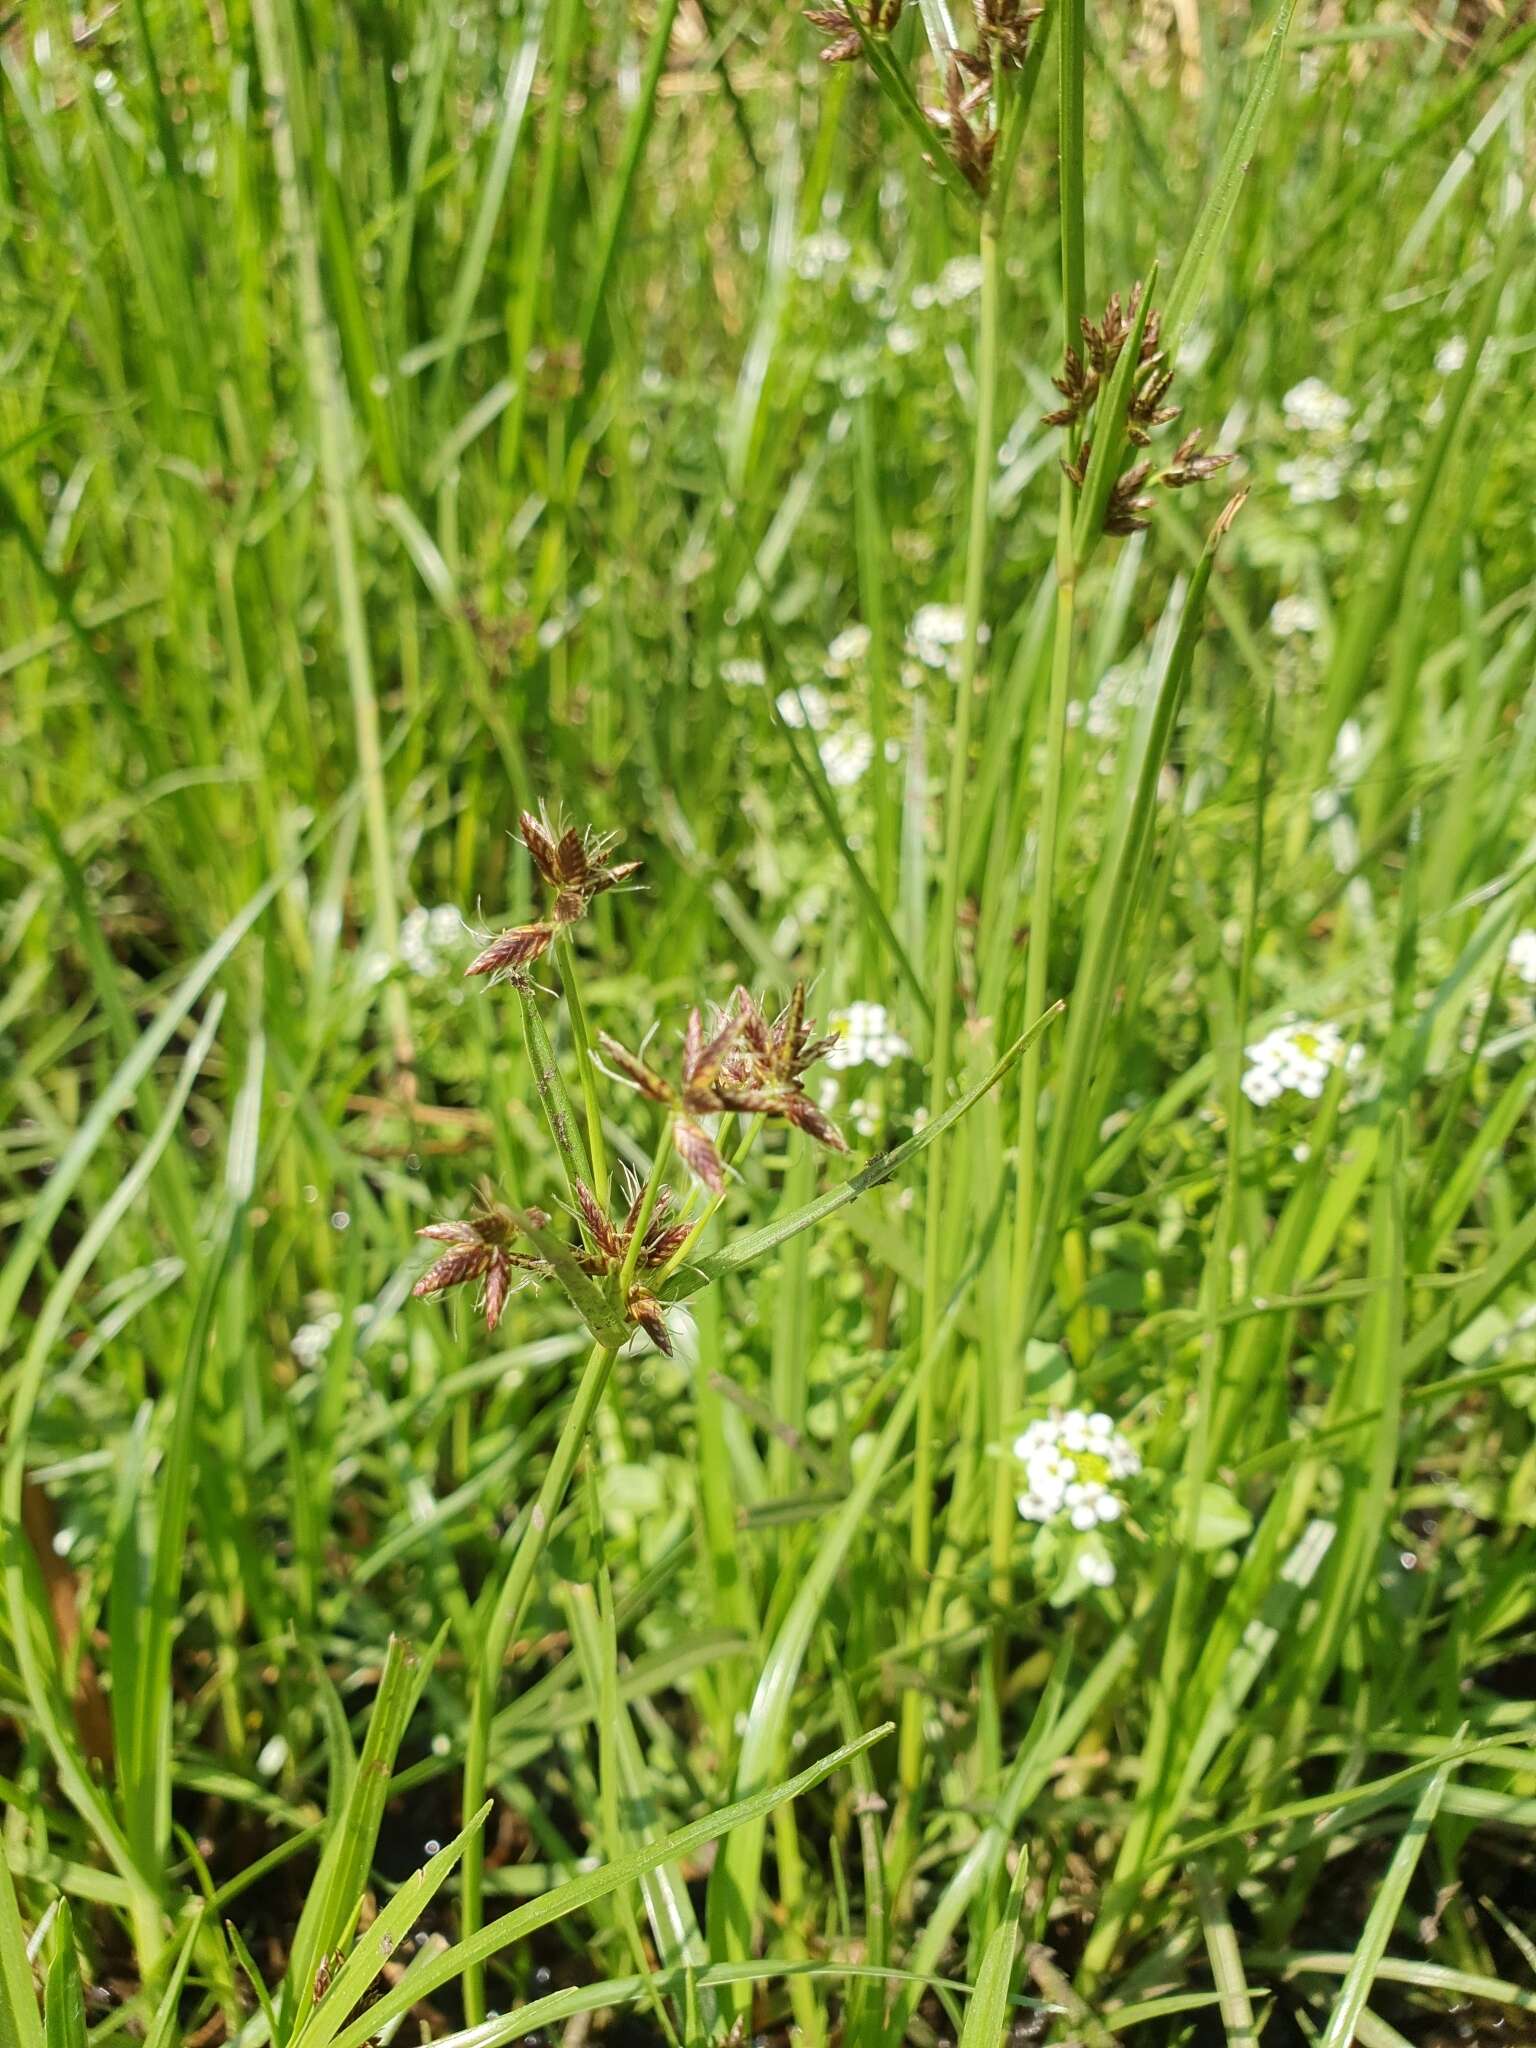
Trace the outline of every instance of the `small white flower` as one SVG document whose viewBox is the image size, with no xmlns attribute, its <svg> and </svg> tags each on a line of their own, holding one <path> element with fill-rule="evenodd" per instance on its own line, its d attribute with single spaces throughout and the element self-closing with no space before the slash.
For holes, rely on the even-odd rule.
<svg viewBox="0 0 1536 2048">
<path fill-rule="evenodd" d="M 844 675 L 864 660 L 870 649 L 872 639 L 871 628 L 860 622 L 855 622 L 841 630 L 827 646 L 826 669 L 831 676 Z"/>
<path fill-rule="evenodd" d="M 959 645 L 965 634 L 965 616 L 962 606 L 930 603 L 920 607 L 910 623 L 907 637 L 910 650 L 928 667 L 938 669 L 946 667 L 951 649 Z"/>
<path fill-rule="evenodd" d="M 1247 1098 L 1257 1106 L 1266 1108 L 1289 1090 L 1311 1101 L 1321 1097 L 1331 1072 L 1340 1067 L 1353 1068 L 1362 1056 L 1361 1047 L 1346 1044 L 1336 1027 L 1330 1024 L 1302 1021 L 1279 1026 L 1244 1051 L 1249 1066 L 1240 1083 Z"/>
<path fill-rule="evenodd" d="M 1025 1470 L 1025 1491 L 1017 1498 L 1020 1517 L 1041 1524 L 1063 1519 L 1078 1533 L 1087 1533 L 1119 1520 L 1126 1508 L 1121 1485 L 1141 1472 L 1140 1457 L 1107 1414 L 1076 1409 L 1032 1423 L 1014 1442 L 1013 1451 Z"/>
<path fill-rule="evenodd" d="M 825 1064 L 836 1071 L 866 1064 L 885 1067 L 910 1054 L 910 1045 L 892 1026 L 883 1005 L 856 1001 L 845 1009 L 832 1012 L 828 1019 L 828 1029 L 836 1035 L 836 1042 L 825 1055 Z"/>
<path fill-rule="evenodd" d="M 1321 627 L 1321 616 L 1317 606 L 1311 599 L 1298 593 L 1280 598 L 1273 606 L 1269 618 L 1270 629 L 1279 639 L 1315 634 Z"/>
<path fill-rule="evenodd" d="M 898 356 L 906 356 L 915 353 L 921 346 L 921 334 L 907 322 L 896 322 L 887 329 L 886 339 L 891 352 Z"/>
<path fill-rule="evenodd" d="M 1435 370 L 1442 375 L 1453 375 L 1464 367 L 1467 357 L 1468 345 L 1464 336 L 1458 334 L 1447 338 L 1437 350 L 1434 360 Z"/>
<path fill-rule="evenodd" d="M 786 725 L 797 729 L 808 728 L 818 731 L 825 729 L 830 717 L 830 704 L 824 693 L 813 684 L 808 684 L 796 691 L 785 691 L 776 698 L 776 709 Z"/>
<path fill-rule="evenodd" d="M 429 909 L 420 906 L 413 908 L 401 920 L 398 936 L 398 949 L 401 962 L 415 975 L 427 979 L 441 974 L 450 962 L 448 957 L 466 941 L 467 933 L 463 918 L 456 907 L 444 904 Z"/>
<path fill-rule="evenodd" d="M 979 256 L 957 256 L 949 261 L 941 272 L 933 288 L 933 296 L 940 305 L 952 306 L 979 293 L 982 283 L 982 266 Z"/>
<path fill-rule="evenodd" d="M 759 660 L 749 657 L 729 659 L 721 664 L 720 677 L 729 687 L 761 687 L 766 679 L 763 663 Z"/>
<path fill-rule="evenodd" d="M 820 742 L 819 753 L 828 781 L 833 788 L 848 788 L 857 783 L 867 770 L 874 756 L 874 742 L 870 735 L 854 727 L 846 727 L 839 732 L 834 732 Z"/>
<path fill-rule="evenodd" d="M 910 622 L 907 631 L 907 650 L 925 667 L 954 674 L 960 648 L 965 638 L 965 615 L 962 606 L 930 603 L 920 607 Z M 984 645 L 990 637 L 990 629 L 984 623 L 978 626 L 978 645 Z"/>
<path fill-rule="evenodd" d="M 294 1334 L 290 1346 L 293 1357 L 302 1366 L 313 1368 L 329 1347 L 332 1338 L 341 1325 L 341 1315 L 331 1311 L 317 1320 L 303 1324 Z"/>
<path fill-rule="evenodd" d="M 1341 432 L 1348 424 L 1352 410 L 1348 400 L 1332 390 L 1317 377 L 1308 377 L 1287 391 L 1282 401 L 1287 426 L 1295 430 L 1324 434 Z"/>
<path fill-rule="evenodd" d="M 828 272 L 838 270 L 847 262 L 852 250 L 846 238 L 834 230 L 824 229 L 809 236 L 801 243 L 796 255 L 795 266 L 798 275 L 805 281 L 815 281 Z"/>
<path fill-rule="evenodd" d="M 1277 478 L 1287 489 L 1294 504 L 1301 505 L 1334 501 L 1341 495 L 1347 475 L 1347 464 L 1336 456 L 1308 452 L 1277 466 Z"/>
<path fill-rule="evenodd" d="M 1507 959 L 1510 970 L 1528 987 L 1536 987 L 1536 929 L 1527 929 L 1515 934 L 1508 949 Z"/>
<path fill-rule="evenodd" d="M 1087 1584 L 1101 1588 L 1107 1588 L 1115 1584 L 1116 1570 L 1113 1561 L 1098 1550 L 1086 1550 L 1077 1563 L 1081 1577 Z"/>
</svg>

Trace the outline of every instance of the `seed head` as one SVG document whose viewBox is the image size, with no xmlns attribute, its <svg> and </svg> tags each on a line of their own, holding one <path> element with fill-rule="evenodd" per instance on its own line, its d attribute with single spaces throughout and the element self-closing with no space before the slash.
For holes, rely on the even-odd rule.
<svg viewBox="0 0 1536 2048">
<path fill-rule="evenodd" d="M 1154 500 L 1140 492 L 1150 473 L 1151 464 L 1144 461 L 1134 465 L 1117 478 L 1111 490 L 1104 522 L 1104 532 L 1113 535 L 1127 535 L 1145 529 L 1149 523 L 1141 514 L 1153 508 Z"/>
<path fill-rule="evenodd" d="M 865 0 L 862 21 L 853 2 L 833 9 L 806 9 L 805 20 L 833 40 L 820 52 L 821 62 L 840 63 L 857 61 L 863 53 L 865 36 L 888 37 L 895 29 L 902 13 L 903 0 Z"/>
<path fill-rule="evenodd" d="M 1200 452 L 1201 431 L 1196 429 L 1187 434 L 1176 451 L 1172 465 L 1162 473 L 1159 481 L 1169 489 L 1179 489 L 1208 479 L 1230 464 L 1235 459 L 1232 452 Z"/>
<path fill-rule="evenodd" d="M 491 942 L 467 967 L 466 975 L 493 974 L 522 969 L 546 952 L 559 931 L 582 918 L 594 897 L 622 884 L 640 869 L 640 861 L 615 863 L 610 857 L 618 836 L 551 824 L 546 811 L 536 816 L 524 810 L 519 821 L 522 838 L 543 881 L 555 892 L 552 918 L 508 929 Z"/>
<path fill-rule="evenodd" d="M 984 47 L 993 51 L 1008 69 L 1021 68 L 1027 53 L 1030 29 L 1043 13 L 1043 7 L 1026 4 L 1026 0 L 974 0 L 974 10 L 978 34 Z"/>
<path fill-rule="evenodd" d="M 510 1212 L 496 1204 L 485 1191 L 479 1208 L 469 1217 L 430 1224 L 417 1232 L 418 1236 L 450 1246 L 415 1283 L 412 1292 L 417 1297 L 430 1297 L 471 1282 L 483 1282 L 479 1304 L 489 1335 L 494 1333 L 510 1294 L 512 1270 L 519 1269 L 538 1276 L 549 1271 L 543 1259 L 511 1248 L 510 1240 L 517 1234 L 516 1221 Z"/>
</svg>

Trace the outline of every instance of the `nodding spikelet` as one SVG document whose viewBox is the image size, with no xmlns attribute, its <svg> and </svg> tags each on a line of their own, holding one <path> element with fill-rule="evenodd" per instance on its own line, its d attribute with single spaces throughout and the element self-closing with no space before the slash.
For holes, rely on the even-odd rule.
<svg viewBox="0 0 1536 2048">
<path fill-rule="evenodd" d="M 573 1184 L 582 1219 L 597 1251 L 609 1262 L 617 1263 L 622 1261 L 632 1229 L 621 1232 L 603 1210 L 592 1191 L 578 1177 Z"/>
<path fill-rule="evenodd" d="M 494 1334 L 511 1292 L 511 1279 L 514 1268 L 535 1275 L 549 1271 L 543 1259 L 511 1249 L 508 1240 L 515 1235 L 517 1226 L 512 1214 L 486 1198 L 478 1212 L 466 1218 L 430 1224 L 419 1229 L 418 1236 L 451 1247 L 416 1280 L 412 1294 L 424 1299 L 473 1282 L 483 1282 L 479 1305 L 489 1333 Z"/>
<path fill-rule="evenodd" d="M 677 1102 L 677 1090 L 644 1061 L 630 1051 L 608 1033 L 600 1031 L 596 1036 L 599 1048 L 621 1077 L 650 1100 L 669 1105 Z"/>
<path fill-rule="evenodd" d="M 1141 514 L 1153 508 L 1154 500 L 1140 492 L 1150 473 L 1151 464 L 1144 461 L 1133 466 L 1117 478 L 1111 490 L 1104 521 L 1104 532 L 1113 535 L 1127 535 L 1146 528 L 1149 523 Z"/>
<path fill-rule="evenodd" d="M 724 1194 L 726 1181 L 724 1166 L 712 1140 L 701 1126 L 689 1118 L 680 1116 L 673 1121 L 672 1141 L 679 1157 L 687 1168 L 712 1194 Z"/>
<path fill-rule="evenodd" d="M 497 936 L 464 969 L 466 976 L 493 975 L 516 971 L 529 965 L 547 952 L 555 936 L 556 926 L 551 923 L 536 923 L 507 929 Z"/>
<path fill-rule="evenodd" d="M 630 1289 L 626 1305 L 626 1318 L 642 1329 L 659 1351 L 670 1358 L 673 1354 L 673 1343 L 664 1318 L 662 1305 L 652 1293 L 642 1287 L 636 1286 Z"/>
<path fill-rule="evenodd" d="M 974 12 L 978 34 L 984 46 L 994 51 L 1008 69 L 1017 69 L 1023 65 L 1028 50 L 1031 28 L 1044 11 L 1040 6 L 1027 4 L 1027 0 L 974 0 Z"/>
<path fill-rule="evenodd" d="M 1201 452 L 1199 446 L 1202 436 L 1198 428 L 1185 436 L 1175 453 L 1173 463 L 1162 474 L 1160 480 L 1169 489 L 1179 489 L 1206 480 L 1228 466 L 1235 459 L 1232 452 Z"/>
</svg>

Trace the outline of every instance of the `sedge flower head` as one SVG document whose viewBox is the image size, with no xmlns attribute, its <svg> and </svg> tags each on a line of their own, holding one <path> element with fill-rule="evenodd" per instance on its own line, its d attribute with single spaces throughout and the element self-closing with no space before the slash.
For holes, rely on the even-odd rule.
<svg viewBox="0 0 1536 2048">
<path fill-rule="evenodd" d="M 826 1055 L 834 1041 L 817 1035 L 805 1014 L 805 987 L 797 984 L 786 1007 L 771 1020 L 747 990 L 737 987 L 729 1011 L 716 1014 L 708 1027 L 698 1008 L 691 1013 L 684 1039 L 680 1081 L 676 1084 L 604 1031 L 598 1034 L 598 1046 L 620 1079 L 673 1112 L 672 1141 L 691 1173 L 715 1194 L 725 1191 L 725 1171 L 711 1136 L 697 1119 L 730 1111 L 785 1121 L 834 1151 L 848 1150 L 841 1133 L 806 1093 L 801 1078 L 807 1068 Z"/>
<path fill-rule="evenodd" d="M 1141 1458 L 1105 1412 L 1075 1409 L 1033 1423 L 1014 1441 L 1013 1452 L 1024 1468 L 1025 1488 L 1018 1498 L 1018 1511 L 1025 1520 L 1040 1523 L 1064 1522 L 1081 1534 L 1120 1520 L 1126 1508 L 1125 1483 L 1141 1472 Z"/>
<path fill-rule="evenodd" d="M 1333 1069 L 1356 1066 L 1361 1056 L 1360 1047 L 1348 1045 L 1334 1025 L 1309 1021 L 1299 1021 L 1280 1025 L 1244 1050 L 1249 1065 L 1242 1078 L 1243 1093 L 1257 1106 L 1266 1107 L 1289 1091 L 1311 1101 L 1321 1097 Z"/>
<path fill-rule="evenodd" d="M 541 878 L 555 894 L 550 918 L 505 930 L 487 945 L 465 969 L 466 976 L 517 973 L 545 954 L 560 931 L 579 920 L 595 897 L 625 882 L 639 870 L 640 861 L 614 862 L 611 857 L 618 836 L 551 822 L 546 812 L 536 816 L 524 810 L 519 819 L 520 834 Z"/>
</svg>

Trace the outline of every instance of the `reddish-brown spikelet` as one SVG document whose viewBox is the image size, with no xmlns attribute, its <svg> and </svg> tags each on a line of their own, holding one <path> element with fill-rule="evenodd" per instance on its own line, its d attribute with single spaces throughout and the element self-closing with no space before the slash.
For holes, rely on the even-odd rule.
<svg viewBox="0 0 1536 2048">
<path fill-rule="evenodd" d="M 726 1184 L 724 1166 L 711 1139 L 701 1126 L 688 1118 L 680 1116 L 674 1120 L 672 1134 L 675 1149 L 689 1171 L 715 1195 L 723 1194 Z"/>
<path fill-rule="evenodd" d="M 549 949 L 555 934 L 555 925 L 547 923 L 536 923 L 508 929 L 497 936 L 465 968 L 465 976 L 492 975 L 516 970 L 532 963 Z"/>
<path fill-rule="evenodd" d="M 670 1105 L 678 1100 L 677 1093 L 670 1084 L 644 1061 L 630 1051 L 608 1033 L 600 1031 L 597 1035 L 598 1046 L 620 1074 L 650 1100 Z"/>
<path fill-rule="evenodd" d="M 425 1298 L 484 1276 L 498 1258 L 498 1248 L 480 1243 L 462 1243 L 435 1261 L 415 1284 L 412 1291 L 415 1296 Z"/>
<path fill-rule="evenodd" d="M 574 1189 L 584 1222 L 598 1252 L 610 1263 L 622 1262 L 630 1231 L 620 1232 L 600 1206 L 591 1190 L 578 1178 L 574 1183 Z"/>
<path fill-rule="evenodd" d="M 808 1096 L 796 1093 L 783 1104 L 781 1112 L 785 1119 L 820 1143 L 837 1152 L 847 1152 L 848 1146 L 840 1131 Z"/>
<path fill-rule="evenodd" d="M 672 1339 L 666 1325 L 661 1304 L 654 1295 L 642 1287 L 635 1286 L 630 1289 L 626 1305 L 627 1319 L 640 1327 L 660 1352 L 669 1357 L 673 1355 Z"/>
</svg>

